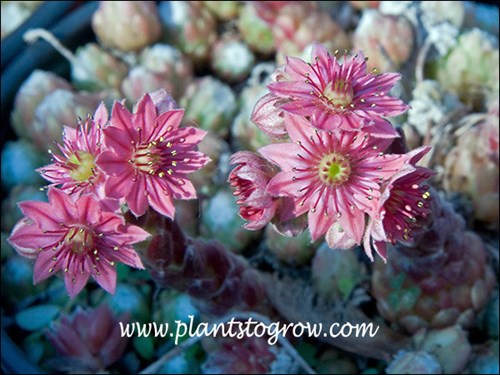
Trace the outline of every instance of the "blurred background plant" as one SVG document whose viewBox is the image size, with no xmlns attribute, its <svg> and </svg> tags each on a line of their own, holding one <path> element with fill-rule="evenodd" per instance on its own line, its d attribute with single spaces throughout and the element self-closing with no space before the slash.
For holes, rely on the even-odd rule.
<svg viewBox="0 0 500 375">
<path fill-rule="evenodd" d="M 54 25 L 54 36 L 32 31 L 30 39 L 44 38 L 64 56 L 67 62 L 52 64 L 58 57 L 45 40 L 22 46 L 26 51 L 51 50 L 51 58 L 28 72 L 9 97 L 5 85 L 27 55 L 19 54 L 2 70 L 2 251 L 2 326 L 31 363 L 47 371 L 100 371 L 136 373 L 155 362 L 162 373 L 271 373 L 304 371 L 283 344 L 269 346 L 265 340 L 249 339 L 236 342 L 222 338 L 206 339 L 181 347 L 176 356 L 164 357 L 176 348 L 171 338 L 134 337 L 127 341 L 116 338 L 116 322 L 126 315 L 131 322 L 173 322 L 194 315 L 196 324 L 244 311 L 262 314 L 273 321 L 314 321 L 329 324 L 336 320 L 376 322 L 382 326 L 377 342 L 286 337 L 301 358 L 317 373 L 494 373 L 498 373 L 499 98 L 498 7 L 476 2 L 393 2 L 361 1 L 291 2 L 187 1 L 71 3 L 77 20 L 90 32 L 69 36 Z M 312 243 L 308 231 L 294 237 L 281 236 L 271 224 L 257 231 L 244 230 L 235 199 L 227 185 L 231 153 L 243 150 L 253 151 L 274 141 L 249 119 L 255 104 L 265 93 L 273 72 L 289 55 L 309 59 L 312 42 L 320 42 L 331 51 L 363 52 L 370 68 L 383 72 L 400 72 L 404 77 L 390 93 L 412 106 L 406 114 L 391 119 L 393 125 L 402 129 L 409 149 L 431 144 L 432 149 L 420 163 L 438 173 L 432 180 L 434 217 L 410 247 L 397 245 L 389 250 L 388 262 L 367 263 L 360 248 L 347 251 L 331 249 L 322 241 Z M 68 299 L 61 277 L 32 285 L 32 263 L 16 255 L 5 239 L 22 214 L 15 205 L 22 200 L 44 200 L 43 182 L 34 170 L 49 163 L 48 149 L 55 149 L 53 141 L 59 141 L 63 125 L 74 127 L 103 100 L 110 110 L 111 101 L 124 99 L 129 109 L 144 93 L 164 87 L 186 111 L 183 124 L 211 131 L 199 147 L 213 162 L 192 176 L 200 200 L 178 202 L 175 223 L 151 213 L 131 221 L 154 234 L 151 241 L 137 247 L 148 270 L 133 270 L 119 264 L 117 290 L 112 296 L 92 284 L 73 300 Z M 2 2 L 2 39 L 33 11 L 41 2 Z"/>
</svg>

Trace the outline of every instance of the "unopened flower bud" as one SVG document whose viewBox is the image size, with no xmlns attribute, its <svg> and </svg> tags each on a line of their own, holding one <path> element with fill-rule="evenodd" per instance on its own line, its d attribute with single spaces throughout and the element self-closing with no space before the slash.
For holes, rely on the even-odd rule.
<svg viewBox="0 0 500 375">
<path fill-rule="evenodd" d="M 321 43 L 332 52 L 338 49 L 342 51 L 350 47 L 350 43 L 347 36 L 339 25 L 327 14 L 318 10 L 312 10 L 308 2 L 290 2 L 280 10 L 272 26 L 272 30 L 277 49 L 276 61 L 279 66 L 285 62 L 285 56 L 302 56 L 308 46 L 315 42 Z"/>
<path fill-rule="evenodd" d="M 235 197 L 229 191 L 221 190 L 207 202 L 202 214 L 201 220 L 202 224 L 202 235 L 207 238 L 215 239 L 226 245 L 234 252 L 241 252 L 258 234 L 258 232 L 250 231 L 242 227 L 246 223 L 238 216 L 238 206 L 234 204 Z"/>
<path fill-rule="evenodd" d="M 363 9 L 371 8 L 374 9 L 378 8 L 380 1 L 349 1 L 350 5 L 356 9 L 362 10 Z"/>
<path fill-rule="evenodd" d="M 410 57 L 412 52 L 414 35 L 412 25 L 405 17 L 401 17 L 389 15 L 384 15 L 375 10 L 365 10 L 353 36 L 354 49 L 363 51 L 363 54 L 368 57 L 367 65 L 369 70 L 375 68 L 382 72 L 387 72 L 399 69 Z"/>
<path fill-rule="evenodd" d="M 94 43 L 89 43 L 84 46 L 77 49 L 75 56 L 78 64 L 72 64 L 71 70 L 72 81 L 78 89 L 97 90 L 111 88 L 119 89 L 122 81 L 127 74 L 128 70 L 127 65 L 119 60 L 103 49 L 98 45 Z"/>
<path fill-rule="evenodd" d="M 188 124 L 193 122 L 201 129 L 214 132 L 222 137 L 226 137 L 229 134 L 231 121 L 237 108 L 235 95 L 230 87 L 222 82 L 209 76 L 206 76 L 191 83 L 188 87 L 184 96 L 180 101 L 181 107 L 185 108 L 185 113 L 183 123 Z"/>
<path fill-rule="evenodd" d="M 186 1 L 174 1 L 170 2 L 162 2 L 159 7 L 160 18 L 164 28 L 166 29 L 164 33 L 169 41 L 175 44 L 179 49 L 190 57 L 195 64 L 202 64 L 208 60 L 212 45 L 215 41 L 217 37 L 217 24 L 215 19 L 210 12 L 201 3 Z"/>
<path fill-rule="evenodd" d="M 184 94 L 186 88 L 193 78 L 193 69 L 191 61 L 176 48 L 167 44 L 158 43 L 143 50 L 139 59 L 140 65 L 144 67 L 149 71 L 163 78 L 164 83 L 163 88 L 177 100 Z"/>
<path fill-rule="evenodd" d="M 203 1 L 203 6 L 210 10 L 211 13 L 218 19 L 224 21 L 228 21 L 234 19 L 238 16 L 241 6 L 241 1 Z"/>
<path fill-rule="evenodd" d="M 251 50 L 257 53 L 268 55 L 275 51 L 275 44 L 273 35 L 270 26 L 263 20 L 259 17 L 255 9 L 254 5 L 250 3 L 246 3 L 241 9 L 238 21 L 238 29 L 242 36 L 243 40 L 247 43 Z"/>
<path fill-rule="evenodd" d="M 366 267 L 359 261 L 355 251 L 341 251 L 329 248 L 325 243 L 317 249 L 312 262 L 312 276 L 314 288 L 318 295 L 327 301 L 340 300 L 347 301 L 356 287 L 362 282 L 366 275 Z"/>
<path fill-rule="evenodd" d="M 437 79 L 443 87 L 456 93 L 464 103 L 468 104 L 477 109 L 482 109 L 485 96 L 488 92 L 498 91 L 499 63 L 499 51 L 490 35 L 478 29 L 473 29 L 462 34 L 458 39 L 457 45 L 453 47 L 449 53 L 438 61 L 436 75 Z"/>
<path fill-rule="evenodd" d="M 311 243 L 310 234 L 306 231 L 303 232 L 295 237 L 290 237 L 284 236 L 276 231 L 271 225 L 267 225 L 265 232 L 265 243 L 270 252 L 276 256 L 279 260 L 292 265 L 303 265 L 310 261 L 313 256 L 315 251 L 319 244 L 319 242 Z"/>
<path fill-rule="evenodd" d="M 58 89 L 62 89 L 71 90 L 71 85 L 66 80 L 58 76 L 53 73 L 40 70 L 34 70 L 31 74 L 21 86 L 16 96 L 14 104 L 14 109 L 12 115 L 12 125 L 14 130 L 18 136 L 31 141 L 30 133 L 32 124 L 35 118 L 35 111 L 39 104 L 52 92 Z"/>
<path fill-rule="evenodd" d="M 423 334 L 422 338 L 418 333 L 414 338 L 417 343 L 418 348 L 427 352 L 435 356 L 440 364 L 442 369 L 445 374 L 452 374 L 461 373 L 468 361 L 472 349 L 467 337 L 467 333 L 459 326 L 453 326 L 448 328 L 439 330 L 432 330 Z"/>
<path fill-rule="evenodd" d="M 140 65 L 131 69 L 126 77 L 122 82 L 121 90 L 129 102 L 137 102 L 145 93 L 154 91 L 169 86 L 170 84 L 161 74 L 155 73 Z"/>
<path fill-rule="evenodd" d="M 435 356 L 432 355 L 424 351 L 410 351 L 400 350 L 395 356 L 386 369 L 386 374 L 442 374 L 442 370 L 440 365 Z"/>
<path fill-rule="evenodd" d="M 235 82 L 240 81 L 248 76 L 255 61 L 255 57 L 246 44 L 237 38 L 229 36 L 224 36 L 214 44 L 211 55 L 211 64 L 212 68 L 220 78 L 230 82 Z"/>
<path fill-rule="evenodd" d="M 276 66 L 271 63 L 260 63 L 255 66 L 252 71 L 251 76 L 247 81 L 247 85 L 243 89 L 238 98 L 239 112 L 235 117 L 231 129 L 233 144 L 237 149 L 242 150 L 256 151 L 259 148 L 268 144 L 272 143 L 275 139 L 259 128 L 251 119 L 252 112 L 258 100 L 265 96 L 268 91 L 266 85 L 272 82 L 270 77 Z M 264 120 L 271 122 L 276 119 L 268 118 Z"/>
<path fill-rule="evenodd" d="M 462 193 L 471 199 L 474 210 L 474 214 L 477 219 L 490 223 L 499 223 L 499 184 L 498 180 L 499 168 L 498 160 L 494 160 L 490 145 L 496 141 L 489 139 L 487 135 L 494 136 L 495 132 L 488 129 L 496 129 L 498 135 L 498 116 L 490 115 L 483 122 L 464 132 L 459 136 L 457 144 L 447 155 L 444 163 L 446 172 L 444 178 L 444 187 L 450 190 Z"/>
<path fill-rule="evenodd" d="M 35 114 L 35 119 L 32 125 L 31 130 L 30 137 L 37 149 L 44 152 L 53 147 L 54 141 L 61 143 L 63 127 L 65 125 L 72 127 L 76 127 L 78 122 L 78 117 L 83 119 L 89 114 L 94 112 L 102 98 L 99 94 L 95 94 L 75 93 L 70 90 L 59 89 L 46 96 L 37 108 Z"/>
<path fill-rule="evenodd" d="M 94 14 L 92 20 L 92 27 L 98 38 L 103 45 L 126 52 L 137 51 L 158 40 L 161 34 L 161 26 L 158 14 L 156 3 L 152 2 L 130 1 L 121 2 L 113 1 L 100 1 L 98 10 Z"/>
</svg>

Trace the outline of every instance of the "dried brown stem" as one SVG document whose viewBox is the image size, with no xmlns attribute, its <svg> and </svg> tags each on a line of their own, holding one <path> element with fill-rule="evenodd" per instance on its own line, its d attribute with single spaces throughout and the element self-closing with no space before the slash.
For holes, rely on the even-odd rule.
<svg viewBox="0 0 500 375">
<path fill-rule="evenodd" d="M 268 274 L 262 274 L 269 298 L 278 312 L 291 323 L 309 322 L 315 324 L 321 323 L 325 328 L 335 323 L 368 324 L 378 325 L 379 329 L 374 337 L 333 337 L 322 335 L 317 339 L 344 350 L 366 357 L 384 360 L 388 360 L 400 349 L 408 346 L 410 342 L 409 338 L 392 330 L 386 326 L 375 323 L 353 304 L 338 303 L 332 306 L 320 301 L 315 301 L 315 294 L 310 286 L 300 281 L 288 279 L 281 279 Z"/>
</svg>

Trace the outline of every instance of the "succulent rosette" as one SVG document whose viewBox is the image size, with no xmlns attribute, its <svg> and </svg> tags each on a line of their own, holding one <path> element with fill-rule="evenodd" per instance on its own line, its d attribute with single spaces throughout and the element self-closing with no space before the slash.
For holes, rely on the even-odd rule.
<svg viewBox="0 0 500 375">
<path fill-rule="evenodd" d="M 121 335 L 119 322 L 126 323 L 130 320 L 128 312 L 118 316 L 114 316 L 107 304 L 102 304 L 94 309 L 85 310 L 78 308 L 70 315 L 63 315 L 59 321 L 51 324 L 50 329 L 46 332 L 46 336 L 60 355 L 68 359 L 72 359 L 82 366 L 81 370 L 94 372 L 103 370 L 120 359 L 126 349 L 128 338 Z"/>
</svg>

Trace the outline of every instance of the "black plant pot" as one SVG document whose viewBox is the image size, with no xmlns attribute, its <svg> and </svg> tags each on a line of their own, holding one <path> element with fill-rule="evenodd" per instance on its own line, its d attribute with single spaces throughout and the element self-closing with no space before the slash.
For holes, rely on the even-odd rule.
<svg viewBox="0 0 500 375">
<path fill-rule="evenodd" d="M 73 49 L 94 39 L 94 35 L 90 26 L 92 15 L 98 6 L 98 2 L 89 2 L 83 3 L 72 1 L 64 2 L 49 2 L 41 7 L 35 18 L 30 20 L 7 39 L 2 45 L 1 107 L 2 124 L 1 129 L 1 142 L 0 150 L 8 139 L 15 139 L 15 135 L 10 125 L 10 114 L 12 110 L 14 98 L 20 86 L 35 69 L 49 70 L 63 76 L 68 77 L 70 68 L 69 63 L 62 57 L 45 41 L 39 41 L 31 45 L 26 45 L 22 38 L 22 33 L 33 27 L 46 27 L 53 25 L 48 29 L 68 48 Z M 25 354 L 14 342 L 15 337 L 9 337 L 2 323 L 1 336 L 1 368 L 3 373 L 13 374 L 44 373 L 41 369 L 30 363 Z M 6 192 L 2 189 L 2 199 L 6 196 Z M 8 55 L 4 57 L 4 51 L 8 51 Z M 3 307 L 2 311 L 10 309 Z"/>
<path fill-rule="evenodd" d="M 67 75 L 69 71 L 69 63 L 61 56 L 45 41 L 38 41 L 28 47 L 22 39 L 17 39 L 17 45 L 12 49 L 19 51 L 5 67 L 2 63 L 1 90 L 2 120 L 1 135 L 2 149 L 5 139 L 14 138 L 11 127 L 5 125 L 9 124 L 10 113 L 15 95 L 20 86 L 27 77 L 36 69 L 49 70 L 63 75 Z M 72 49 L 81 44 L 90 40 L 94 37 L 90 24 L 92 15 L 97 8 L 98 2 L 89 2 L 82 5 L 55 24 L 50 30 L 63 44 Z M 2 54 L 4 50 L 4 46 L 2 46 Z"/>
<path fill-rule="evenodd" d="M 1 46 L 1 66 L 3 70 L 8 64 L 24 48 L 23 35 L 27 30 L 35 28 L 43 28 L 47 29 L 53 26 L 64 16 L 79 6 L 78 1 L 46 1 L 21 25 L 3 40 Z"/>
</svg>

